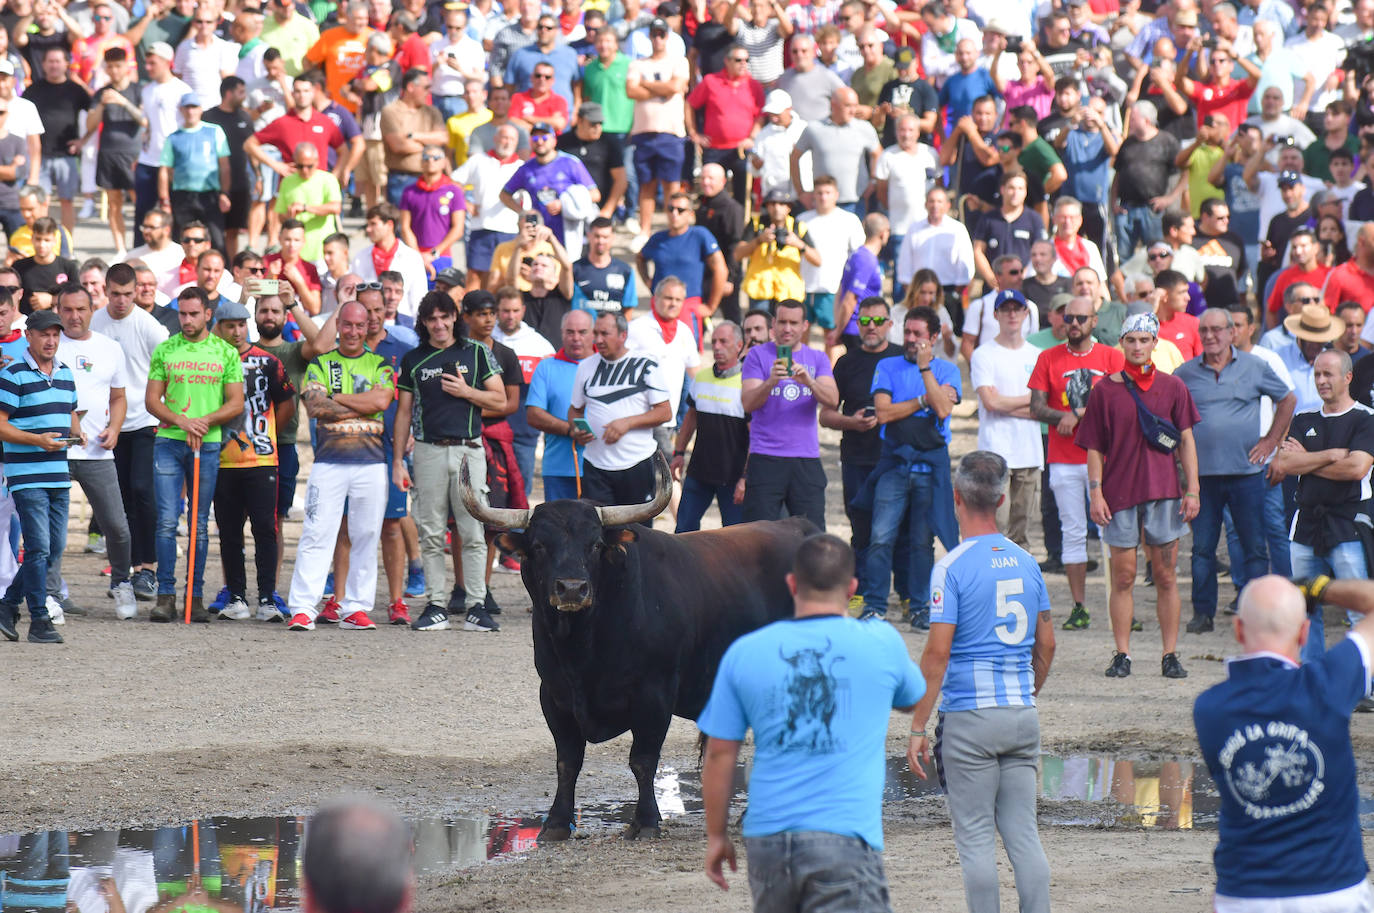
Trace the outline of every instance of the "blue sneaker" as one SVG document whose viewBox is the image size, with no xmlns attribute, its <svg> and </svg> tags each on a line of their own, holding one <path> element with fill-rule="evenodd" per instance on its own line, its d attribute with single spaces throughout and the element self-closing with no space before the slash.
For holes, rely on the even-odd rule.
<svg viewBox="0 0 1374 913">
<path fill-rule="evenodd" d="M 230 591 L 228 587 L 222 587 L 215 599 L 209 604 L 208 609 L 211 614 L 219 614 L 229 602 L 233 599 L 233 595 Z"/>
<path fill-rule="evenodd" d="M 424 572 L 420 567 L 415 566 L 408 574 L 404 592 L 407 597 L 419 597 L 426 595 L 426 580 Z"/>
<path fill-rule="evenodd" d="M 284 599 L 277 591 L 272 592 L 272 599 L 283 620 L 289 620 L 291 614 L 288 609 Z"/>
<path fill-rule="evenodd" d="M 326 597 L 334 595 L 335 591 L 334 575 L 331 570 L 327 575 L 323 593 Z"/>
</svg>

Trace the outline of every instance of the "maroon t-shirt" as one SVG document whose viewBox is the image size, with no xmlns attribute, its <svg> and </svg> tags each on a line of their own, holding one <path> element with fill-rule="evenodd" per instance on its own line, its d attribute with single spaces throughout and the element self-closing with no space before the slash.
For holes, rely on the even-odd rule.
<svg viewBox="0 0 1374 913">
<path fill-rule="evenodd" d="M 1140 428 L 1136 404 L 1124 385 L 1113 375 L 1094 386 L 1088 398 L 1085 414 L 1076 428 L 1075 443 L 1080 447 L 1102 452 L 1104 461 L 1102 492 L 1109 509 L 1114 512 L 1155 500 L 1180 498 L 1182 494 L 1173 455 L 1160 452 L 1147 444 Z M 1200 415 L 1184 383 L 1171 375 L 1159 373 L 1148 391 L 1139 391 L 1144 406 L 1157 416 L 1167 419 L 1182 431 L 1198 423 Z"/>
</svg>

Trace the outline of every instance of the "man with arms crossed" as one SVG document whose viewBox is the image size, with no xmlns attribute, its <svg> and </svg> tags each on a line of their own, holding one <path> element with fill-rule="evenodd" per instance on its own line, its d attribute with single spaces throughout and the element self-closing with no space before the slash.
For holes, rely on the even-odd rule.
<svg viewBox="0 0 1374 913">
<path fill-rule="evenodd" d="M 1328 910 L 1369 911 L 1374 905 L 1362 843 L 1355 761 L 1350 734 L 1351 711 L 1369 695 L 1374 635 L 1374 584 L 1366 580 L 1332 580 L 1324 575 L 1302 581 L 1297 587 L 1277 575 L 1251 581 L 1241 593 L 1234 633 L 1244 652 L 1228 661 L 1226 679 L 1201 694 L 1194 704 L 1194 720 L 1201 751 L 1221 794 L 1218 843 L 1213 855 L 1217 878 L 1214 908 L 1225 913 L 1277 910 Z M 1363 614 L 1339 645 L 1310 662 L 1300 656 L 1311 634 L 1310 619 L 1320 615 L 1323 602 Z M 1273 769 L 1278 763 L 1280 775 L 1257 783 L 1245 772 Z"/>
<path fill-rule="evenodd" d="M 1005 459 L 990 451 L 976 451 L 962 457 L 953 479 L 955 510 L 964 540 L 937 564 L 931 578 L 931 628 L 920 663 L 927 690 L 914 712 L 907 755 L 912 770 L 924 779 L 933 754 L 926 726 L 938 695 L 944 693 L 933 743 L 936 769 L 946 794 L 970 913 L 996 913 L 1000 908 L 994 830 L 1001 836 L 1014 871 L 1021 912 L 1049 913 L 1049 867 L 1036 830 L 1036 805 L 1040 743 L 1036 699 L 1048 675 L 1055 648 L 1049 597 L 1035 558 L 998 532 L 996 513 L 1005 491 L 1009 472 Z"/>
<path fill-rule="evenodd" d="M 1102 539 L 1110 548 L 1111 589 L 1109 607 L 1116 652 L 1106 674 L 1110 678 L 1130 675 L 1129 639 L 1134 619 L 1133 591 L 1138 547 L 1143 526 L 1146 555 L 1153 565 L 1163 652 L 1161 671 L 1166 678 L 1184 678 L 1187 674 L 1175 654 L 1180 608 L 1175 568 L 1179 540 L 1199 509 L 1198 462 L 1191 428 L 1200 417 L 1183 381 L 1157 370 L 1150 360 L 1160 333 L 1158 318 L 1148 311 L 1127 317 L 1120 336 L 1126 366 L 1093 388 L 1074 441 L 1086 450 L 1092 521 L 1103 527 Z M 1177 448 L 1188 488 L 1181 492 L 1173 454 L 1162 452 L 1146 442 L 1131 389 L 1137 391 L 1144 408 L 1172 423 L 1179 432 Z"/>
<path fill-rule="evenodd" d="M 781 620 L 740 638 L 726 651 L 699 725 L 708 738 L 702 774 L 707 836 L 706 875 L 725 890 L 724 863 L 736 870 L 735 851 L 726 830 L 739 746 L 752 727 L 756 746 L 743 831 L 748 851 L 750 885 L 756 912 L 830 908 L 871 913 L 890 910 L 882 860 L 883 838 L 881 817 L 884 751 L 891 709 L 909 712 L 926 688 L 899 635 L 887 624 L 848 618 L 847 600 L 857 589 L 853 552 L 835 536 L 815 535 L 802 542 L 786 581 L 794 599 L 795 619 Z M 847 694 L 824 729 L 798 727 L 786 701 L 777 699 L 780 688 L 818 688 L 788 657 L 817 657 L 827 688 Z M 802 721 L 818 728 L 819 720 Z"/>
</svg>

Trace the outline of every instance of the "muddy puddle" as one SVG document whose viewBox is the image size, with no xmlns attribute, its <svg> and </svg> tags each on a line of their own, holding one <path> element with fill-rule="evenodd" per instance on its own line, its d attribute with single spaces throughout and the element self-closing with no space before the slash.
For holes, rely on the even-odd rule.
<svg viewBox="0 0 1374 913">
<path fill-rule="evenodd" d="M 146 913 L 153 909 L 258 913 L 300 910 L 300 859 L 307 832 L 307 816 L 218 818 L 167 826 L 0 835 L 0 910 L 10 913 Z M 1040 822 L 1042 827 L 1204 829 L 1216 827 L 1220 796 L 1202 764 L 1184 760 L 1132 760 L 1103 754 L 1040 758 Z M 417 818 L 411 821 L 417 870 L 435 872 L 507 861 L 535 847 L 543 808 L 517 810 L 510 813 Z M 654 787 L 664 819 L 698 820 L 702 812 L 699 771 L 662 768 Z M 937 783 L 912 775 L 903 759 L 889 759 L 884 795 L 888 816 L 901 815 L 904 804 L 942 803 Z M 633 808 L 623 803 L 591 801 L 578 807 L 578 836 L 615 833 L 628 821 Z M 1361 826 L 1374 831 L 1374 796 L 1361 797 Z M 742 765 L 737 773 L 735 813 L 742 809 L 748 769 Z"/>
</svg>

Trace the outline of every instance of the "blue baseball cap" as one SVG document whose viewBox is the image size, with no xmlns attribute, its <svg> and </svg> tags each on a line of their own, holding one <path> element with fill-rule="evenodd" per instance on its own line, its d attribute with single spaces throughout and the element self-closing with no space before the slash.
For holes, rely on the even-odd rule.
<svg viewBox="0 0 1374 913">
<path fill-rule="evenodd" d="M 1025 297 L 1020 291 L 1011 289 L 999 291 L 994 302 L 994 310 L 999 309 L 1010 303 L 1015 303 L 1022 307 L 1028 307 L 1027 302 Z"/>
</svg>

